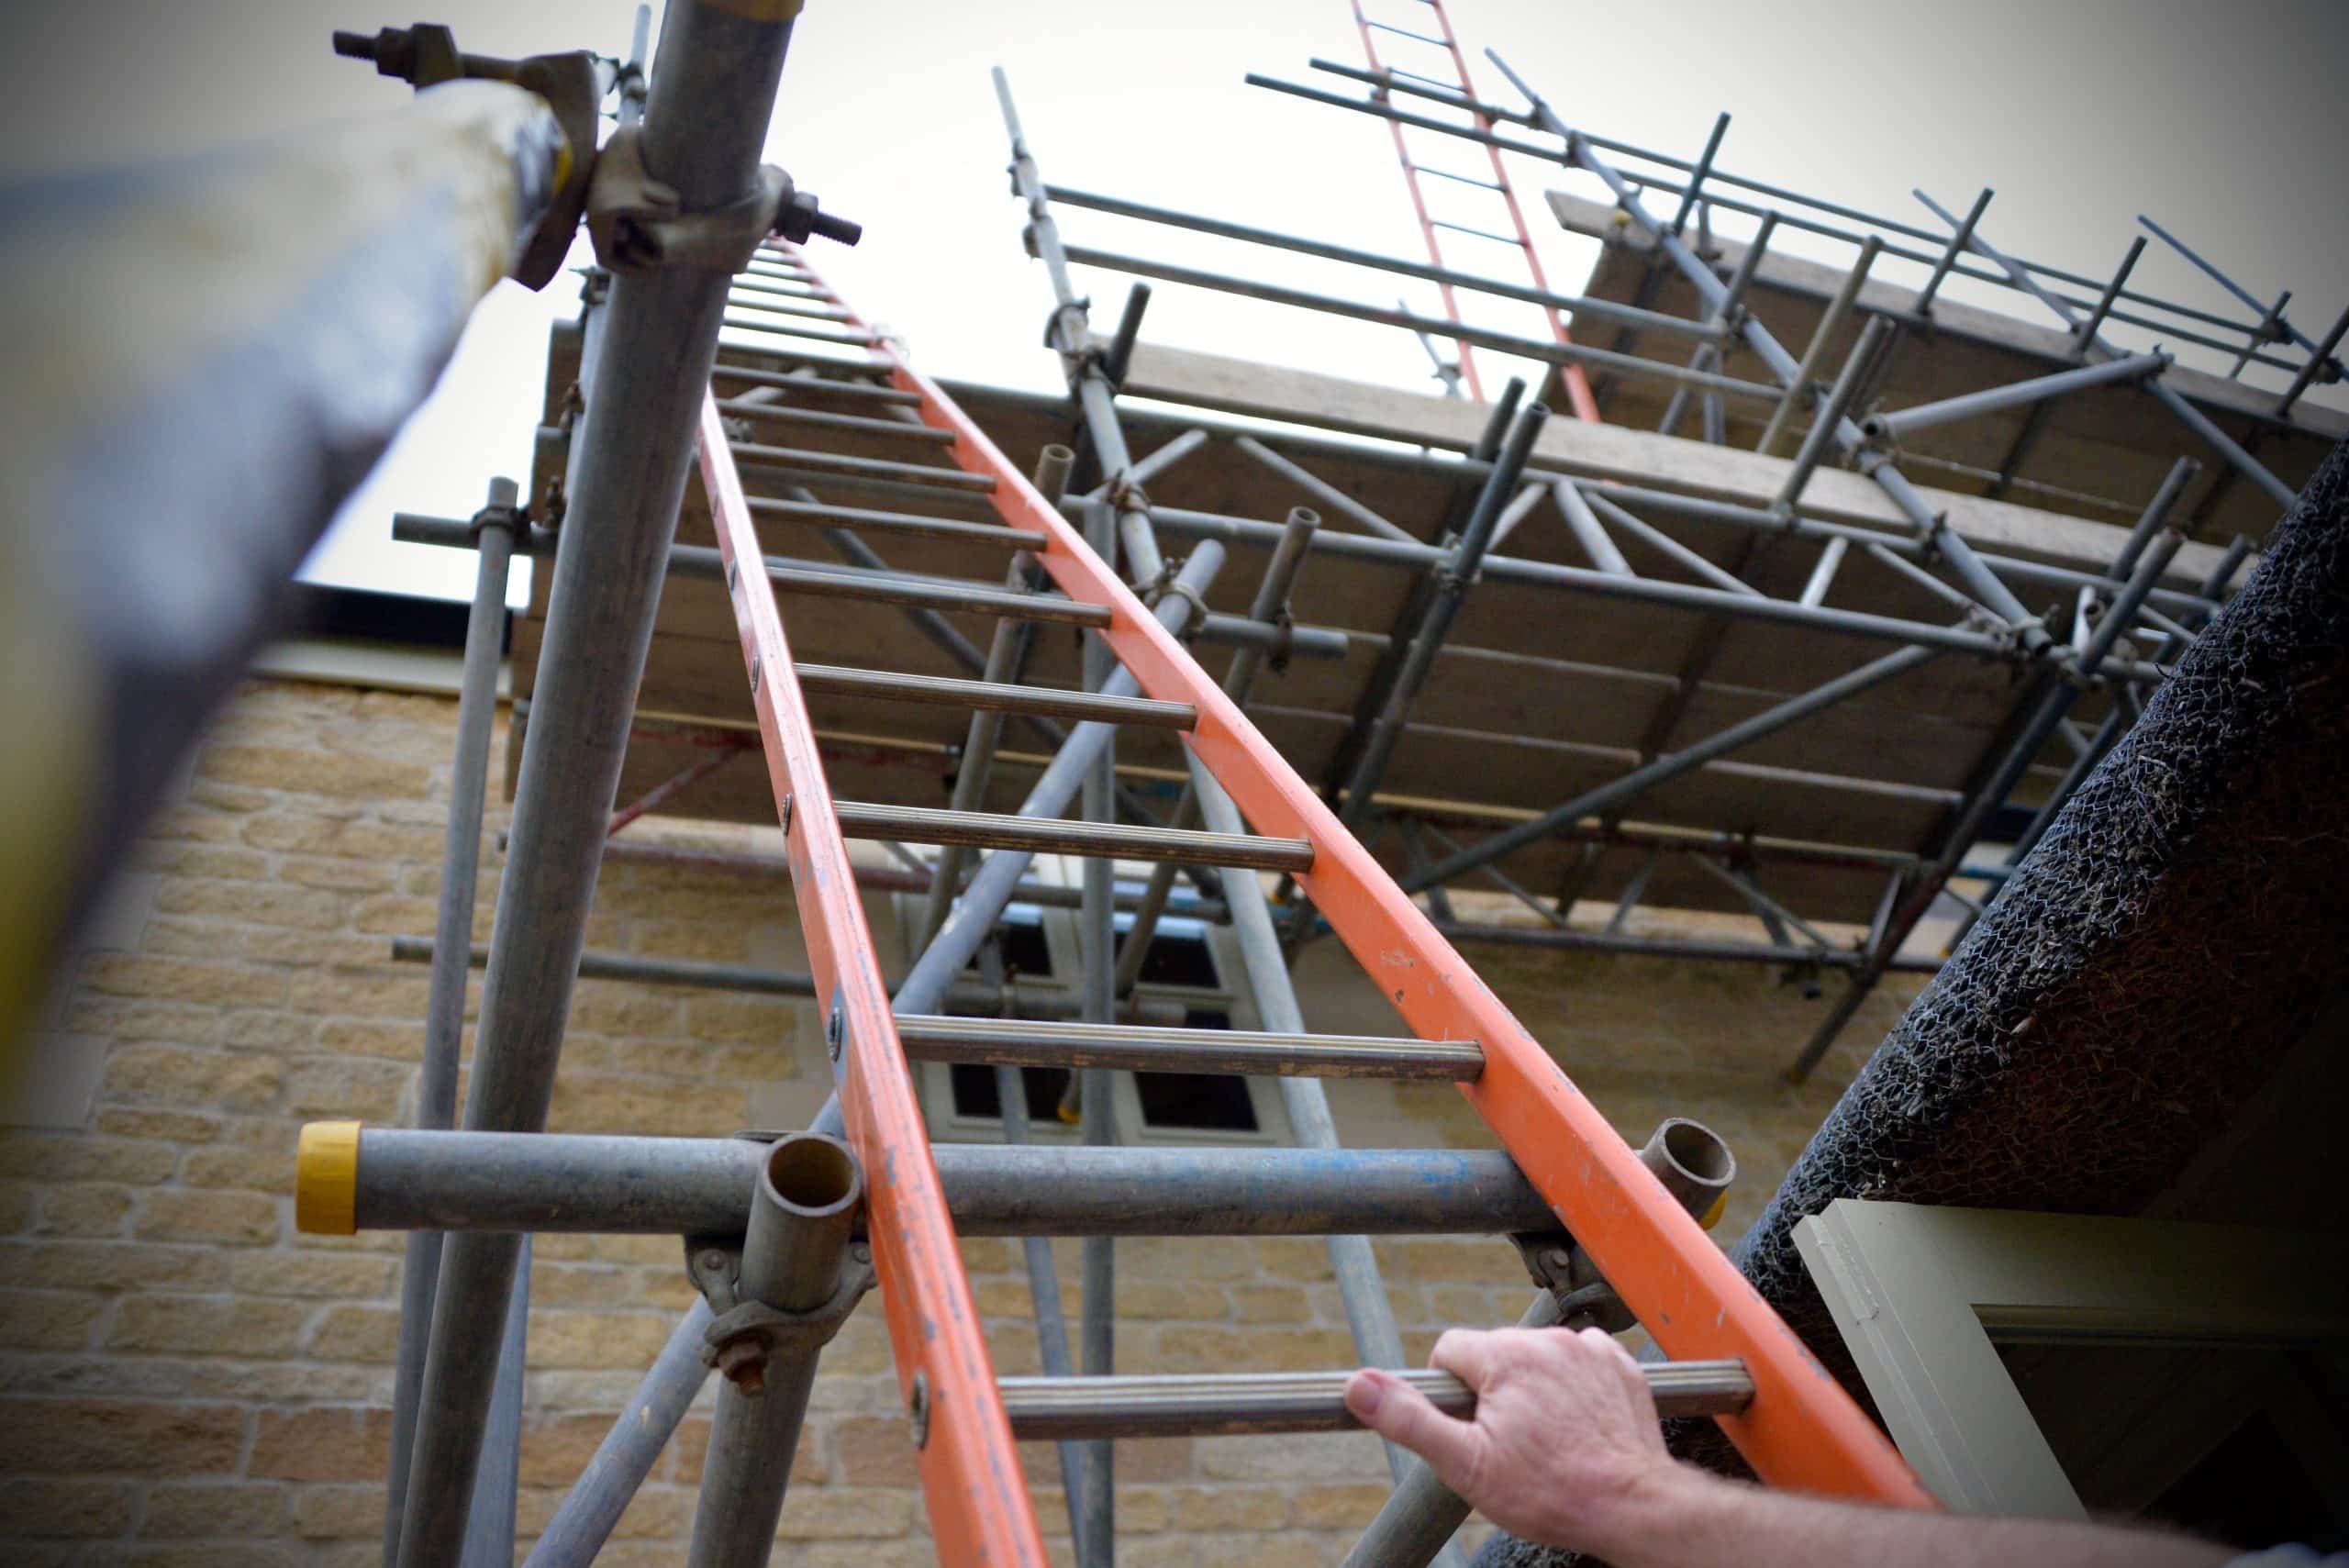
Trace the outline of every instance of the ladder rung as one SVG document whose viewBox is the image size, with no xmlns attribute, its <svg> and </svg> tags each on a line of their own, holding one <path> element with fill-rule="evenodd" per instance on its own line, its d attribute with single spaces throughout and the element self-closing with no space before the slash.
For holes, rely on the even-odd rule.
<svg viewBox="0 0 2349 1568">
<path fill-rule="evenodd" d="M 717 408 L 728 417 L 907 439 L 940 445 L 951 445 L 955 438 L 952 432 L 919 423 L 807 409 L 773 403 L 753 403 L 736 398 L 718 400 Z"/>
<path fill-rule="evenodd" d="M 1410 1039 L 1075 1023 L 1041 1025 L 1019 1019 L 911 1016 L 897 1019 L 897 1031 L 910 1059 L 1025 1066 L 1107 1067 L 1135 1071 L 1341 1077 L 1462 1082 L 1476 1079 L 1484 1065 L 1481 1047 L 1470 1041 L 1427 1041 Z"/>
<path fill-rule="evenodd" d="M 843 833 L 851 838 L 890 839 L 923 844 L 968 846 L 1285 872 L 1310 871 L 1315 851 L 1308 840 L 1054 818 L 841 801 L 835 805 Z"/>
<path fill-rule="evenodd" d="M 742 269 L 742 272 L 756 276 L 772 276 L 815 284 L 819 282 L 812 272 L 796 263 L 773 255 L 756 258 Z"/>
<path fill-rule="evenodd" d="M 1412 172 L 1439 178 L 1495 192 L 1504 191 L 1508 188 L 1497 182 L 1477 178 L 1430 166 L 1412 164 L 1409 169 Z"/>
<path fill-rule="evenodd" d="M 855 457 L 825 451 L 738 442 L 730 443 L 737 459 L 745 466 L 856 475 L 982 493 L 994 491 L 996 482 L 993 475 L 972 473 L 959 468 Z"/>
<path fill-rule="evenodd" d="M 811 376 L 720 362 L 712 366 L 713 380 L 721 377 L 758 385 L 825 395 L 917 406 L 921 402 L 918 394 L 865 381 L 846 381 L 820 375 Z"/>
<path fill-rule="evenodd" d="M 735 277 L 729 286 L 733 289 L 787 298 L 801 299 L 828 304 L 837 304 L 837 297 L 818 288 L 795 288 L 779 282 L 768 281 L 764 274 L 742 274 Z"/>
<path fill-rule="evenodd" d="M 853 319 L 845 310 L 821 305 L 803 306 L 779 303 L 764 298 L 734 298 L 728 301 L 729 308 L 748 309 L 791 317 L 838 322 Z"/>
<path fill-rule="evenodd" d="M 1195 727 L 1197 714 L 1191 704 L 956 678 L 930 676 L 831 665 L 800 663 L 794 668 L 804 691 L 1044 716 L 1077 721 L 1100 721 L 1186 729 Z"/>
<path fill-rule="evenodd" d="M 840 333 L 728 315 L 722 318 L 722 326 L 731 328 L 750 330 L 844 345 L 868 347 L 877 341 L 869 332 Z"/>
<path fill-rule="evenodd" d="M 1432 220 L 1432 227 L 1448 229 L 1466 235 L 1512 246 L 1521 246 L 1523 242 L 1518 237 L 1478 228 L 1474 227 L 1442 220 Z"/>
<path fill-rule="evenodd" d="M 1110 615 L 1105 607 L 1055 595 L 1028 593 L 985 584 L 960 583 L 852 567 L 823 565 L 768 556 L 767 573 L 777 591 L 863 599 L 944 610 L 958 610 L 1017 619 L 1097 628 L 1109 624 Z M 673 558 L 694 547 L 679 546 L 673 550 Z"/>
<path fill-rule="evenodd" d="M 746 503 L 754 515 L 814 524 L 839 523 L 878 531 L 998 545 L 1012 550 L 1042 550 L 1048 537 L 1041 531 L 909 514 L 828 504 L 754 498 Z"/>
<path fill-rule="evenodd" d="M 996 1381 L 1016 1439 L 1068 1440 L 1097 1438 L 1323 1432 L 1358 1428 L 1341 1397 L 1353 1369 L 1298 1373 L 1000 1378 Z M 1642 1366 L 1661 1417 L 1736 1414 L 1751 1404 L 1753 1385 L 1742 1362 L 1692 1361 Z M 1475 1395 L 1453 1374 L 1431 1370 L 1396 1372 L 1447 1414 L 1464 1418 L 1475 1410 Z"/>
<path fill-rule="evenodd" d="M 1447 39 L 1422 34 L 1390 24 L 1375 21 L 1368 21 L 1364 24 L 1371 28 L 1435 47 L 1448 50 L 1452 47 Z"/>
</svg>

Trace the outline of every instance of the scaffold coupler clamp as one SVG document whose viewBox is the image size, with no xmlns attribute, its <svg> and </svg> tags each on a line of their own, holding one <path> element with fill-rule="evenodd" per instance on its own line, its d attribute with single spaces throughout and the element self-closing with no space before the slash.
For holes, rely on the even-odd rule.
<svg viewBox="0 0 2349 1568">
<path fill-rule="evenodd" d="M 462 53 L 448 26 L 420 23 L 408 28 L 385 28 L 374 35 L 338 30 L 332 37 L 337 55 L 373 61 L 379 74 L 408 82 L 419 91 L 446 83 L 470 79 L 504 82 L 533 93 L 547 103 L 567 144 L 557 160 L 555 183 L 541 217 L 509 274 L 532 290 L 543 289 L 561 271 L 588 198 L 592 167 L 600 161 L 596 153 L 600 106 L 606 88 L 596 54 L 583 50 L 511 59 Z"/>
<path fill-rule="evenodd" d="M 772 235 L 798 244 L 816 235 L 852 246 L 862 238 L 861 225 L 822 212 L 816 195 L 797 189 L 788 172 L 775 165 L 762 165 L 755 172 L 751 189 L 730 203 L 687 213 L 675 188 L 653 177 L 644 163 L 640 127 L 616 131 L 599 153 L 586 195 L 585 219 L 597 261 L 616 272 L 676 267 L 731 274 L 742 271 Z"/>
<path fill-rule="evenodd" d="M 1141 595 L 1146 606 L 1153 609 L 1168 595 L 1180 597 L 1191 605 L 1193 613 L 1187 623 L 1190 629 L 1196 631 L 1210 613 L 1203 595 L 1196 586 L 1181 580 L 1178 574 L 1183 563 L 1183 558 L 1167 557 L 1162 563 L 1159 573 L 1141 589 Z"/>
<path fill-rule="evenodd" d="M 1513 1234 L 1509 1237 L 1536 1286 L 1550 1293 L 1558 1307 L 1560 1325 L 1571 1329 L 1596 1327 L 1613 1334 L 1635 1326 L 1636 1318 L 1573 1238 L 1563 1229 Z"/>
<path fill-rule="evenodd" d="M 787 1312 L 739 1295 L 741 1238 L 687 1237 L 685 1241 L 688 1274 L 714 1313 L 699 1353 L 706 1363 L 749 1395 L 763 1391 L 767 1366 L 776 1361 L 808 1357 L 829 1342 L 875 1282 L 869 1241 L 851 1243 L 835 1291 L 821 1306 L 805 1312 Z"/>
<path fill-rule="evenodd" d="M 496 527 L 518 538 L 527 533 L 531 522 L 529 508 L 519 502 L 519 489 L 515 481 L 503 475 L 490 480 L 488 502 L 469 518 L 469 531 L 477 541 L 484 528 Z"/>
</svg>

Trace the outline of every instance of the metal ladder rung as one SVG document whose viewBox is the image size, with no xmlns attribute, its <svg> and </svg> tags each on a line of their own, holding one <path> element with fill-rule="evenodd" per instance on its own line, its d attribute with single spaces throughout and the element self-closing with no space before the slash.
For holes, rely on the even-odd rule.
<svg viewBox="0 0 2349 1568">
<path fill-rule="evenodd" d="M 770 298 L 729 298 L 728 308 L 754 310 L 790 317 L 835 322 L 849 321 L 854 319 L 849 312 L 817 302 L 807 306 L 779 303 Z"/>
<path fill-rule="evenodd" d="M 712 367 L 712 377 L 742 381 L 756 386 L 765 386 L 831 396 L 877 401 L 913 406 L 919 406 L 919 395 L 901 389 L 863 381 L 850 381 L 820 375 L 801 375 L 785 372 L 718 362 Z"/>
<path fill-rule="evenodd" d="M 1309 872 L 1314 860 L 1314 847 L 1307 840 L 1108 823 L 1056 817 L 1038 817 L 842 801 L 835 804 L 842 832 L 846 837 L 896 840 L 915 843 L 1014 850 L 1282 872 Z"/>
<path fill-rule="evenodd" d="M 997 483 L 993 475 L 974 474 L 959 468 L 855 457 L 818 450 L 772 446 L 757 443 L 731 442 L 736 459 L 748 468 L 775 468 L 869 477 L 982 494 L 994 491 Z"/>
<path fill-rule="evenodd" d="M 1478 228 L 1474 227 L 1440 219 L 1431 219 L 1431 227 L 1450 230 L 1496 242 L 1521 248 L 1523 243 L 1518 237 Z"/>
<path fill-rule="evenodd" d="M 748 275 L 781 277 L 815 285 L 821 284 L 814 273 L 800 264 L 772 252 L 755 257 L 740 270 Z"/>
<path fill-rule="evenodd" d="M 1483 1049 L 1473 1041 L 1428 1041 L 1410 1039 L 1075 1023 L 1040 1024 L 1026 1020 L 910 1015 L 897 1019 L 897 1031 L 909 1059 L 1022 1066 L 1106 1067 L 1137 1071 L 1366 1078 L 1442 1082 L 1473 1081 L 1483 1071 Z"/>
<path fill-rule="evenodd" d="M 987 584 L 958 583 L 853 567 L 824 565 L 769 556 L 765 562 L 769 579 L 779 592 L 857 598 L 942 610 L 957 610 L 1010 618 L 1095 628 L 1109 625 L 1110 613 L 1102 606 L 1053 595 L 1025 593 Z M 696 547 L 679 546 L 673 549 L 673 561 Z"/>
<path fill-rule="evenodd" d="M 911 439 L 937 445 L 952 445 L 953 433 L 923 424 L 801 408 L 773 403 L 756 403 L 731 397 L 716 403 L 719 412 L 729 417 Z"/>
<path fill-rule="evenodd" d="M 1197 713 L 1192 704 L 957 678 L 930 676 L 822 664 L 799 663 L 794 667 L 803 691 L 1041 716 L 1077 721 L 1099 721 L 1184 729 L 1195 728 Z"/>
<path fill-rule="evenodd" d="M 1343 1407 L 1342 1391 L 1353 1369 L 1295 1373 L 1074 1377 L 1000 1376 L 996 1382 L 1015 1438 L 1024 1440 L 1085 1440 L 1100 1438 L 1323 1432 L 1353 1429 L 1360 1426 Z M 1642 1369 L 1663 1418 L 1742 1412 L 1753 1399 L 1753 1385 L 1743 1364 L 1736 1360 L 1653 1363 Z M 1396 1373 L 1447 1414 L 1464 1418 L 1475 1410 L 1475 1396 L 1450 1373 L 1415 1369 Z"/>
<path fill-rule="evenodd" d="M 812 288 L 795 288 L 759 273 L 737 274 L 729 286 L 733 289 L 788 298 L 802 299 L 829 304 L 838 304 L 837 298 L 827 291 Z"/>
<path fill-rule="evenodd" d="M 838 333 L 729 315 L 722 318 L 722 327 L 851 346 L 870 347 L 879 340 L 869 332 Z"/>
<path fill-rule="evenodd" d="M 754 497 L 746 503 L 752 515 L 818 525 L 835 523 L 880 531 L 998 545 L 1010 550 L 1043 550 L 1048 538 L 1041 531 L 874 509 Z"/>
<path fill-rule="evenodd" d="M 1448 50 L 1451 47 L 1449 40 L 1415 32 L 1394 25 L 1374 20 L 1366 20 L 1364 25 L 1371 28 Z"/>
</svg>

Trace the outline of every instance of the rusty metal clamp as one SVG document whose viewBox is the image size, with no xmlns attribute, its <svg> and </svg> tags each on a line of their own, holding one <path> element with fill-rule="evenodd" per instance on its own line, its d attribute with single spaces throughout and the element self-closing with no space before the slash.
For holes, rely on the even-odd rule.
<svg viewBox="0 0 2349 1568">
<path fill-rule="evenodd" d="M 749 1394 L 763 1389 L 765 1370 L 774 1360 L 809 1356 L 829 1342 L 875 1283 L 869 1242 L 852 1244 L 832 1295 L 820 1306 L 806 1312 L 786 1312 L 762 1302 L 739 1298 L 740 1254 L 740 1239 L 701 1237 L 685 1239 L 688 1274 L 714 1313 L 700 1351 L 702 1361 Z"/>
</svg>

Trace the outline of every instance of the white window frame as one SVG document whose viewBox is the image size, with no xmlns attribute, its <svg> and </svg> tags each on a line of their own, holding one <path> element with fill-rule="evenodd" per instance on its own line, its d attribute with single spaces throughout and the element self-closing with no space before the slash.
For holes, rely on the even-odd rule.
<svg viewBox="0 0 2349 1568">
<path fill-rule="evenodd" d="M 1114 1118 L 1119 1144 L 1141 1146 L 1279 1147 L 1295 1141 L 1275 1082 L 1264 1076 L 1241 1076 L 1257 1125 L 1253 1132 L 1156 1126 L 1146 1122 L 1133 1073 L 1118 1071 L 1112 1079 Z M 1207 923 L 1204 930 L 1221 984 L 1210 988 L 1141 982 L 1134 990 L 1139 997 L 1176 1001 L 1195 1009 L 1225 1012 L 1237 1030 L 1260 1028 L 1252 999 L 1236 981 L 1244 972 L 1237 940 L 1228 927 Z M 954 1107 L 950 1062 L 917 1062 L 916 1086 L 933 1142 L 1002 1142 L 1000 1119 L 961 1115 Z M 1039 910 L 1053 972 L 1051 976 L 1020 975 L 1019 984 L 1039 992 L 1074 995 L 1082 965 L 1076 911 L 1047 906 Z M 1056 885 L 1079 886 L 1082 862 L 1070 857 L 1037 856 L 1030 876 Z M 1081 1140 L 1078 1129 L 1055 1118 L 1030 1118 L 1029 1140 L 1041 1144 L 1074 1145 Z M 907 894 L 896 897 L 900 929 L 909 934 L 918 923 L 921 895 Z M 1118 869 L 1121 884 L 1146 880 L 1151 868 L 1121 863 Z"/>
<path fill-rule="evenodd" d="M 2087 1511 L 1998 1352 L 1998 1340 L 2064 1339 L 2099 1343 L 2144 1340 L 2330 1346 L 2336 1356 L 2349 1340 L 2349 1306 L 2337 1297 L 2337 1240 L 2226 1225 L 1998 1211 L 1841 1199 L 1795 1227 L 1794 1240 L 1898 1448 L 1935 1496 L 1957 1512 L 2083 1519 Z"/>
</svg>

